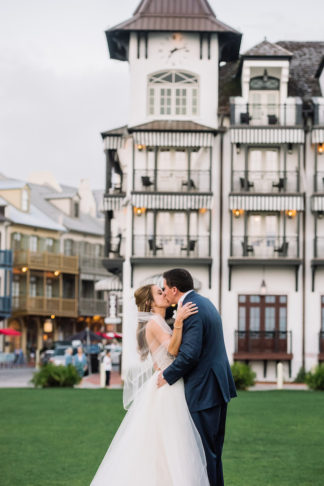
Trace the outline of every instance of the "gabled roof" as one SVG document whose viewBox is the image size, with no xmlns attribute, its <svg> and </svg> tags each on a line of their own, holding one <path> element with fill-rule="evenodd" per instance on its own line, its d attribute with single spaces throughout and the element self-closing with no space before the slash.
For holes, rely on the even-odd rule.
<svg viewBox="0 0 324 486">
<path fill-rule="evenodd" d="M 106 132 L 101 132 L 101 135 L 103 139 L 107 137 L 114 136 L 120 136 L 120 137 L 126 134 L 127 134 L 127 125 L 113 129 L 105 131 Z"/>
<path fill-rule="evenodd" d="M 214 132 L 218 131 L 214 128 L 199 124 L 192 121 L 180 120 L 156 120 L 147 123 L 131 127 L 129 127 L 129 132 L 144 131 L 166 131 L 197 132 Z"/>
<path fill-rule="evenodd" d="M 107 40 L 111 58 L 126 61 L 128 56 L 129 32 L 149 32 L 153 31 L 164 32 L 201 32 L 218 33 L 220 38 L 222 60 L 232 60 L 238 57 L 242 34 L 217 19 L 207 0 L 142 0 L 131 18 L 106 31 Z"/>
<path fill-rule="evenodd" d="M 293 54 L 288 50 L 284 48 L 279 45 L 270 42 L 265 39 L 265 40 L 258 44 L 253 47 L 244 53 L 242 57 L 245 58 L 267 58 L 271 57 L 287 58 L 291 58 Z"/>
</svg>

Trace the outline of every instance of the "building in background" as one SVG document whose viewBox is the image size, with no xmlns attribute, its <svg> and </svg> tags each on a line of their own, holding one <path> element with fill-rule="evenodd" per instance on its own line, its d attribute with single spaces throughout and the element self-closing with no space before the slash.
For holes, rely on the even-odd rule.
<svg viewBox="0 0 324 486">
<path fill-rule="evenodd" d="M 12 301 L 12 250 L 6 249 L 5 244 L 7 225 L 5 214 L 5 209 L 7 205 L 6 201 L 0 197 L 0 328 L 5 328 L 7 318 L 11 315 Z M 2 335 L 0 339 L 5 340 Z M 2 346 L 3 348 L 3 341 Z"/>
<path fill-rule="evenodd" d="M 0 196 L 5 203 L 4 212 L 6 231 L 3 235 L 2 246 L 13 253 L 12 308 L 6 324 L 22 333 L 21 337 L 10 340 L 10 348 L 21 347 L 28 356 L 52 341 L 64 340 L 85 327 L 90 327 L 93 331 L 105 330 L 104 319 L 108 313 L 104 292 L 95 290 L 95 286 L 107 273 L 102 265 L 103 249 L 103 220 L 98 219 L 96 201 L 87 183 L 82 180 L 79 188 L 69 187 L 57 184 L 48 174 L 34 174 L 28 183 L 7 178 L 2 175 L 0 181 Z"/>
<path fill-rule="evenodd" d="M 324 105 L 323 42 L 262 42 L 239 56 L 241 34 L 219 21 L 205 0 L 163 2 L 148 0 L 140 3 L 132 18 L 106 31 L 110 58 L 130 62 L 130 113 L 127 126 L 106 131 L 102 135 L 106 155 L 105 222 L 105 267 L 122 282 L 124 303 L 135 288 L 147 282 L 160 282 L 163 271 L 171 267 L 184 266 L 195 275 L 195 287 L 212 300 L 222 313 L 226 343 L 230 359 L 250 362 L 259 379 L 272 380 L 276 378 L 276 364 L 283 361 L 286 379 L 293 379 L 302 365 L 308 369 L 323 358 L 324 305 L 323 280 L 324 195 L 322 156 L 324 161 Z M 123 330 L 125 340 L 128 332 L 126 324 Z"/>
</svg>

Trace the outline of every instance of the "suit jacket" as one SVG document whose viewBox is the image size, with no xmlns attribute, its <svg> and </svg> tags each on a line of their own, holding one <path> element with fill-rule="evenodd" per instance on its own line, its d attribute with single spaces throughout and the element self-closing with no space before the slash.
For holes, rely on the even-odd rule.
<svg viewBox="0 0 324 486">
<path fill-rule="evenodd" d="M 183 303 L 192 302 L 198 306 L 198 313 L 184 320 L 182 341 L 178 355 L 172 364 L 164 370 L 163 375 L 167 382 L 171 385 L 181 378 L 184 378 L 186 400 L 190 411 L 194 412 L 207 409 L 226 402 L 236 396 L 236 390 L 226 352 L 220 315 L 211 301 L 195 292 L 191 292 L 185 299 Z"/>
</svg>

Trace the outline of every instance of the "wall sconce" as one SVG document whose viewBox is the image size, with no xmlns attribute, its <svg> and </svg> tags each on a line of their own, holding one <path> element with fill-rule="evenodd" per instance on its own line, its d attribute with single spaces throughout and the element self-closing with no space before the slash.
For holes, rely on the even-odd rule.
<svg viewBox="0 0 324 486">
<path fill-rule="evenodd" d="M 134 214 L 138 216 L 140 216 L 146 212 L 146 208 L 144 207 L 134 207 Z"/>
<path fill-rule="evenodd" d="M 57 277 L 60 275 L 60 271 L 56 270 L 55 272 L 54 270 L 54 276 Z"/>
<path fill-rule="evenodd" d="M 146 146 L 141 144 L 137 144 L 139 145 L 136 145 L 137 150 L 141 152 L 141 151 L 145 150 Z"/>
<path fill-rule="evenodd" d="M 178 41 L 182 40 L 182 34 L 180 33 L 174 33 L 172 36 L 173 40 Z"/>
<path fill-rule="evenodd" d="M 55 314 L 51 314 L 51 319 L 54 320 L 55 318 Z"/>
<path fill-rule="evenodd" d="M 205 214 L 207 212 L 207 208 L 200 208 L 199 211 L 200 214 Z"/>
<path fill-rule="evenodd" d="M 287 209 L 286 214 L 289 219 L 293 219 L 296 216 L 297 212 L 296 210 L 288 210 Z"/>
<path fill-rule="evenodd" d="M 25 273 L 28 271 L 28 267 L 27 266 L 23 266 L 21 269 L 22 272 Z"/>
<path fill-rule="evenodd" d="M 318 154 L 321 155 L 324 153 L 324 143 L 320 143 L 322 144 L 318 144 L 317 147 Z"/>
<path fill-rule="evenodd" d="M 241 144 L 240 143 L 236 143 L 236 153 L 239 154 L 240 154 L 241 150 Z"/>
<path fill-rule="evenodd" d="M 244 210 L 240 209 L 234 209 L 233 208 L 232 213 L 236 219 L 240 218 L 240 216 L 244 214 Z"/>
<path fill-rule="evenodd" d="M 53 331 L 53 324 L 51 320 L 50 319 L 46 319 L 44 323 L 43 329 L 45 333 L 52 333 Z"/>
<path fill-rule="evenodd" d="M 290 143 L 288 145 L 288 153 L 291 154 L 293 153 L 293 145 L 294 144 Z"/>
<path fill-rule="evenodd" d="M 266 295 L 267 291 L 267 289 L 266 284 L 264 278 L 261 283 L 260 290 L 260 294 L 262 295 Z"/>
</svg>

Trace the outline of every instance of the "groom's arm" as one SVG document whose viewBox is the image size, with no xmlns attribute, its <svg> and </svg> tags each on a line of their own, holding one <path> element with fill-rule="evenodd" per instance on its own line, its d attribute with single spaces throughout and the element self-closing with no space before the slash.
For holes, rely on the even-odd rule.
<svg viewBox="0 0 324 486">
<path fill-rule="evenodd" d="M 201 353 L 203 338 L 203 326 L 199 314 L 189 317 L 186 324 L 186 328 L 180 348 L 178 356 L 170 366 L 163 371 L 163 376 L 169 385 L 171 385 L 187 374 L 189 371 L 197 365 Z"/>
</svg>

